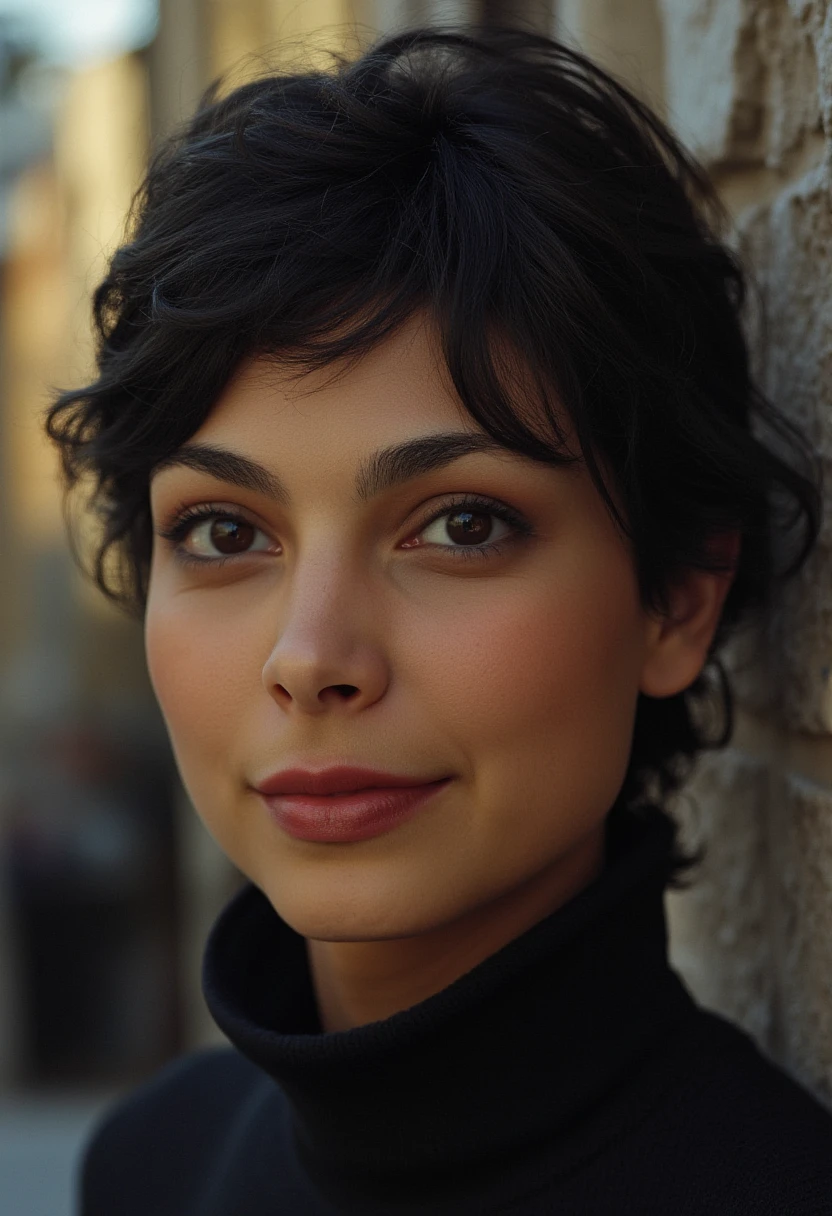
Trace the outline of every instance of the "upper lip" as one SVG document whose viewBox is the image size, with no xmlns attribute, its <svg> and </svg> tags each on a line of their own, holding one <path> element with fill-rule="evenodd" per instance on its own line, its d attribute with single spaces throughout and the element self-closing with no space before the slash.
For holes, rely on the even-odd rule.
<svg viewBox="0 0 832 1216">
<path fill-rule="evenodd" d="M 297 794 L 324 795 L 353 792 L 367 788 L 384 788 L 416 786 L 429 783 L 436 779 L 426 779 L 349 766 L 335 766 L 323 770 L 311 771 L 296 768 L 283 770 L 268 777 L 254 788 L 263 795 Z"/>
</svg>

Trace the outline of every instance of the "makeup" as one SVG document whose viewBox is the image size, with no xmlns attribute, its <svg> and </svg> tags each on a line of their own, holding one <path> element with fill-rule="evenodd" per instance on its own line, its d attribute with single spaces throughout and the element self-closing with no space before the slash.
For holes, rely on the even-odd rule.
<svg viewBox="0 0 832 1216">
<path fill-rule="evenodd" d="M 360 841 L 387 832 L 419 810 L 451 781 L 450 777 L 426 782 L 376 771 L 341 766 L 314 773 L 296 769 L 276 774 L 256 787 L 273 821 L 284 831 L 296 838 L 310 841 L 336 843 Z"/>
</svg>

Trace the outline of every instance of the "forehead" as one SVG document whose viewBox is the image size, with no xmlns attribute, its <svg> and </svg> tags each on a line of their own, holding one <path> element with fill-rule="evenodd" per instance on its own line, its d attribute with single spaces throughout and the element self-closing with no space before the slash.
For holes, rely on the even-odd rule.
<svg viewBox="0 0 832 1216">
<path fill-rule="evenodd" d="M 351 433 L 368 447 L 377 444 L 380 427 L 385 437 L 393 439 L 454 423 L 455 429 L 480 429 L 459 400 L 441 354 L 437 335 L 423 318 L 415 317 L 349 365 L 345 360 L 319 369 L 303 369 L 273 355 L 252 356 L 240 365 L 200 430 L 200 437 L 233 431 L 242 439 L 252 426 L 263 436 L 263 428 L 286 441 L 313 431 L 322 443 L 334 431 Z"/>
<path fill-rule="evenodd" d="M 418 312 L 391 334 L 351 363 L 346 360 L 317 369 L 308 369 L 275 355 L 251 356 L 239 366 L 195 437 L 207 441 L 235 441 L 248 447 L 278 444 L 348 445 L 342 452 L 365 450 L 440 430 L 484 432 L 458 396 L 443 356 L 439 332 L 428 315 Z M 512 374 L 512 398 L 534 429 L 533 389 L 518 397 L 517 386 L 531 379 L 515 368 Z M 578 452 L 573 426 L 566 409 L 557 412 L 570 451 Z"/>
</svg>

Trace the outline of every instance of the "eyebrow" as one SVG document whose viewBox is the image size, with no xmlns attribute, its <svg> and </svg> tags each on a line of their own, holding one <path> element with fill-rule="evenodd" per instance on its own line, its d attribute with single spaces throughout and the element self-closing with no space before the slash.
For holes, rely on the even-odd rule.
<svg viewBox="0 0 832 1216">
<path fill-rule="evenodd" d="M 418 437 L 374 452 L 361 462 L 355 480 L 355 495 L 358 502 L 365 502 L 391 488 L 441 468 L 467 455 L 482 452 L 497 451 L 507 455 L 509 450 L 486 433 L 461 431 L 440 433 Z M 270 497 L 283 506 L 289 506 L 290 496 L 286 487 L 279 477 L 263 465 L 237 452 L 220 446 L 198 443 L 187 443 L 161 459 L 152 468 L 151 477 L 165 468 L 183 466 L 204 473 L 233 485 Z"/>
</svg>

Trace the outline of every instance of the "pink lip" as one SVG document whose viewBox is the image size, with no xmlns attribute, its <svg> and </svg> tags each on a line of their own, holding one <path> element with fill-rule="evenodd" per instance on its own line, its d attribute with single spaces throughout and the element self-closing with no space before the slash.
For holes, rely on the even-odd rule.
<svg viewBox="0 0 832 1216">
<path fill-rule="evenodd" d="M 281 771 L 272 775 L 256 786 L 259 793 L 266 795 L 300 794 L 325 795 L 349 793 L 370 788 L 382 788 L 389 789 L 422 785 L 426 782 L 418 777 L 398 775 L 382 771 L 350 766 L 334 766 L 323 770 L 311 771 L 298 768 Z"/>
<path fill-rule="evenodd" d="M 275 824 L 297 839 L 322 842 L 345 842 L 362 840 L 384 833 L 414 813 L 435 793 L 446 786 L 451 778 L 425 782 L 370 770 L 340 767 L 317 773 L 289 770 L 269 778 L 257 787 Z"/>
</svg>

